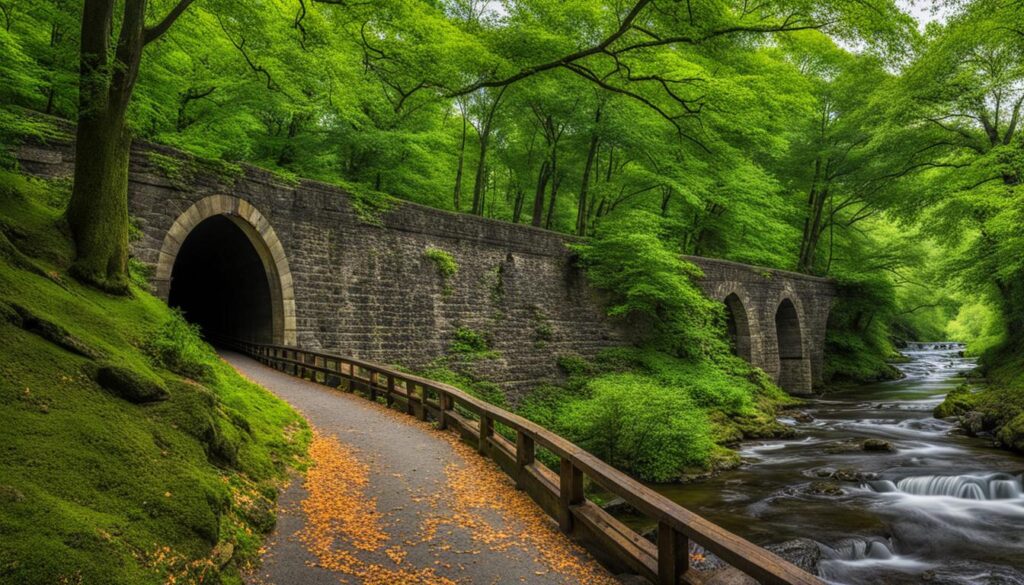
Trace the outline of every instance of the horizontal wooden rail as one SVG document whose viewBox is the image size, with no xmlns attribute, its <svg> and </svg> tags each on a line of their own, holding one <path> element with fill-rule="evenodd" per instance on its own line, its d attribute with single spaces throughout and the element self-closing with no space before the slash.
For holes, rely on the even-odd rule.
<svg viewBox="0 0 1024 585">
<path fill-rule="evenodd" d="M 364 392 L 371 400 L 383 399 L 389 407 L 398 402 L 403 411 L 422 420 L 435 420 L 441 429 L 455 429 L 483 455 L 491 458 L 558 523 L 561 530 L 577 539 L 601 560 L 618 566 L 625 565 L 659 585 L 698 584 L 705 582 L 705 575 L 689 566 L 689 544 L 691 540 L 763 584 L 822 585 L 822 581 L 772 553 L 716 525 L 663 496 L 558 435 L 526 419 L 478 399 L 454 387 L 377 364 L 325 352 L 231 340 L 217 340 L 224 345 L 247 354 L 276 369 L 329 386 Z M 584 478 L 615 494 L 658 524 L 657 543 L 652 543 L 584 497 Z M 536 448 L 545 448 L 561 461 L 557 473 L 536 461 Z M 504 426 L 514 437 L 514 442 L 496 431 L 496 424 Z"/>
</svg>

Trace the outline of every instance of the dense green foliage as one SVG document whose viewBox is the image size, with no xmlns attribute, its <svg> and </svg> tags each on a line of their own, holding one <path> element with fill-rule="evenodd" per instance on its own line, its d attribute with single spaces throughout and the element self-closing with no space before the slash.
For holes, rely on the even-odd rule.
<svg viewBox="0 0 1024 585">
<path fill-rule="evenodd" d="M 287 177 L 304 176 L 346 185 L 363 219 L 371 222 L 395 198 L 583 236 L 574 248 L 613 316 L 634 332 L 639 354 L 581 367 L 563 389 L 538 389 L 520 408 L 646 478 L 667 479 L 686 466 L 709 464 L 716 445 L 754 434 L 781 398 L 771 384 L 729 355 L 722 309 L 702 296 L 691 280 L 699 273 L 681 254 L 712 256 L 835 278 L 843 292 L 830 318 L 826 372 L 829 383 L 894 376 L 890 364 L 903 340 L 958 336 L 994 365 L 1018 355 L 1024 323 L 1024 205 L 1019 185 L 1024 164 L 1021 111 L 1024 100 L 1024 8 L 1019 0 L 948 0 L 946 19 L 919 30 L 894 0 L 771 0 L 754 4 L 728 1 L 606 0 L 370 0 L 359 2 L 316 0 L 213 1 L 192 3 L 162 35 L 149 40 L 124 117 L 131 133 L 227 163 L 254 162 Z M 18 107 L 81 121 L 90 119 L 78 98 L 81 0 L 0 0 L 0 141 L 42 132 Z M 192 333 L 173 319 L 144 351 L 161 368 L 206 379 L 189 354 L 174 351 Z M 448 347 L 454 362 L 493 357 L 484 334 L 461 328 Z M 444 250 L 424 250 L 446 286 L 458 268 Z M 151 27 L 177 2 L 153 0 L 145 20 Z M 552 328 L 538 316 L 536 344 L 544 346 Z M 641 404 L 674 412 L 654 419 L 636 410 Z M 1004 388 L 1019 388 L 1017 376 L 992 374 Z M 613 437 L 600 434 L 594 420 L 622 430 Z"/>
<path fill-rule="evenodd" d="M 666 220 L 647 211 L 634 210 L 613 223 L 608 222 L 591 242 L 575 246 L 594 286 L 607 292 L 610 298 L 608 315 L 629 320 L 647 337 L 641 340 L 669 353 L 698 359 L 726 350 L 721 331 L 724 323 L 722 306 L 704 296 L 692 279 L 702 275 L 697 267 L 681 258 L 678 252 L 678 242 L 672 239 Z"/>
<path fill-rule="evenodd" d="M 677 358 L 660 351 L 624 348 L 606 351 L 594 364 L 568 355 L 559 362 L 569 377 L 563 386 L 546 386 L 535 389 L 517 407 L 519 413 L 558 432 L 618 466 L 650 481 L 672 481 L 682 478 L 687 472 L 735 464 L 735 456 L 722 447 L 733 445 L 743 438 L 761 438 L 786 435 L 787 430 L 775 421 L 775 410 L 790 400 L 763 375 L 738 358 L 723 354 L 714 359 L 697 360 Z"/>
<path fill-rule="evenodd" d="M 113 297 L 78 284 L 65 276 L 72 250 L 58 218 L 67 197 L 67 184 L 48 184 L 0 170 L 0 353 L 4 356 L 0 366 L 0 445 L 0 582 L 21 584 L 86 583 L 160 584 L 170 582 L 241 583 L 239 570 L 257 557 L 263 535 L 273 527 L 276 494 L 287 465 L 299 463 L 309 434 L 301 417 L 282 402 L 240 376 L 196 336 L 193 329 L 160 301 L 136 287 L 130 297 Z M 116 396 L 97 383 L 101 367 L 126 372 L 136 382 L 157 388 L 167 399 L 136 405 Z"/>
</svg>

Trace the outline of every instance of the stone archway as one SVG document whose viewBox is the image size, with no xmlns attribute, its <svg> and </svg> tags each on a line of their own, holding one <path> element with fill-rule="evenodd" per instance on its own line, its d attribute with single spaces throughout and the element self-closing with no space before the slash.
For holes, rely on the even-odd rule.
<svg viewBox="0 0 1024 585">
<path fill-rule="evenodd" d="M 752 350 L 753 340 L 751 330 L 751 315 L 737 293 L 732 292 L 723 301 L 726 307 L 726 318 L 727 330 L 733 351 L 740 357 L 752 364 L 753 355 Z"/>
<path fill-rule="evenodd" d="M 802 320 L 799 309 L 790 297 L 784 297 L 776 307 L 774 318 L 778 359 L 777 384 L 793 394 L 810 393 L 812 384 L 809 357 L 806 346 Z"/>
<path fill-rule="evenodd" d="M 205 321 L 201 325 L 210 325 L 213 314 L 224 311 L 216 306 L 202 307 L 197 292 L 203 283 L 195 281 L 201 278 L 211 278 L 209 294 L 229 310 L 240 311 L 254 311 L 253 315 L 230 315 L 220 323 L 227 330 L 219 332 L 277 344 L 296 345 L 295 300 L 291 274 L 283 247 L 270 223 L 254 206 L 239 198 L 225 195 L 213 195 L 198 201 L 178 217 L 164 236 L 153 280 L 156 295 L 164 300 L 187 304 Z M 210 255 L 200 253 L 204 244 Z M 175 277 L 179 278 L 179 288 L 175 290 Z M 232 258 L 224 258 L 223 253 L 236 255 Z"/>
</svg>

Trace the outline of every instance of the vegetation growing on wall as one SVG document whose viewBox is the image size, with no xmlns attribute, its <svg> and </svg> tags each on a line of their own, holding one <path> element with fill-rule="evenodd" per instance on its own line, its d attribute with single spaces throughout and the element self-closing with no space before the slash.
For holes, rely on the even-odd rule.
<svg viewBox="0 0 1024 585">
<path fill-rule="evenodd" d="M 452 294 L 451 281 L 458 272 L 459 268 L 457 263 L 453 256 L 447 251 L 433 247 L 427 247 L 423 254 L 426 259 L 432 262 L 441 278 L 442 282 L 442 291 L 445 296 Z"/>
</svg>

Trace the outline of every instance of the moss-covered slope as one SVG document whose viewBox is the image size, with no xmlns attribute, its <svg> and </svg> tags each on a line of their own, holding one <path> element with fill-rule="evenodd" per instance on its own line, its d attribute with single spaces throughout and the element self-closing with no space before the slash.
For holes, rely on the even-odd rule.
<svg viewBox="0 0 1024 585">
<path fill-rule="evenodd" d="M 163 304 L 134 285 L 131 297 L 114 297 L 80 285 L 63 274 L 73 252 L 59 220 L 68 188 L 0 170 L 0 572 L 0 583 L 37 584 L 74 583 L 238 583 L 240 566 L 255 558 L 262 534 L 273 526 L 273 500 L 288 465 L 299 463 L 309 436 L 304 421 L 284 403 L 241 377 L 196 337 L 194 331 Z"/>
<path fill-rule="evenodd" d="M 943 403 L 935 409 L 935 417 L 957 417 L 960 426 L 970 434 L 990 433 L 997 445 L 1024 454 L 1024 340 L 1019 340 L 986 352 L 981 359 L 981 370 L 986 378 L 986 383 L 979 386 L 965 384 L 947 396 Z"/>
</svg>

